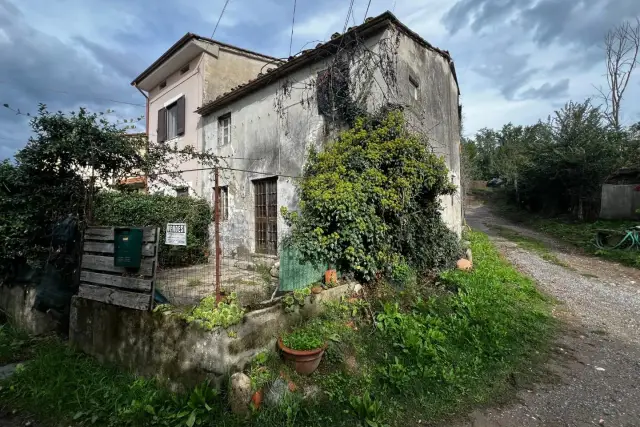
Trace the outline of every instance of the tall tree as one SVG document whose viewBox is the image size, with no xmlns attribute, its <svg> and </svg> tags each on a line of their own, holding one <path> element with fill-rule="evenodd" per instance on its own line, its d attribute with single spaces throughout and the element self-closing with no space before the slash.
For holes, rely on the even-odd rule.
<svg viewBox="0 0 640 427">
<path fill-rule="evenodd" d="M 640 50 L 640 18 L 636 18 L 635 22 L 625 22 L 609 31 L 606 35 L 604 42 L 607 72 L 607 89 L 600 88 L 599 92 L 606 106 L 605 114 L 610 124 L 620 130 L 620 118 L 621 104 L 631 76 L 638 64 L 638 57 Z"/>
</svg>

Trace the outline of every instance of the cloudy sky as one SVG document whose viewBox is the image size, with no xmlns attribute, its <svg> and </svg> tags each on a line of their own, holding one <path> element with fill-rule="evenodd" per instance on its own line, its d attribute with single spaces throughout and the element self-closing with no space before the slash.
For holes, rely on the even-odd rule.
<svg viewBox="0 0 640 427">
<path fill-rule="evenodd" d="M 434 45 L 450 51 L 456 63 L 461 88 L 465 119 L 465 133 L 470 134 L 483 127 L 499 127 L 508 122 L 527 124 L 545 117 L 569 99 L 582 100 L 597 93 L 593 86 L 605 85 L 602 40 L 607 30 L 625 20 L 640 15 L 639 0 L 371 0 L 368 16 L 392 10 L 400 19 Z M 24 144 L 29 135 L 28 118 L 13 111 L 35 113 L 39 101 L 47 104 L 50 109 L 68 111 L 84 106 L 96 111 L 115 110 L 112 117 L 129 118 L 144 115 L 144 98 L 128 83 L 187 31 L 210 37 L 225 0 L 0 0 L 0 159 L 9 157 Z M 278 57 L 288 57 L 293 0 L 231 0 L 213 38 Z M 326 40 L 334 31 L 342 31 L 350 0 L 297 0 L 293 45 L 293 52 L 301 50 L 306 43 Z M 640 121 L 640 68 L 630 85 L 623 113 L 623 124 Z M 368 0 L 355 0 L 352 24 L 363 22 Z M 2 107 L 6 102 L 13 110 Z"/>
</svg>

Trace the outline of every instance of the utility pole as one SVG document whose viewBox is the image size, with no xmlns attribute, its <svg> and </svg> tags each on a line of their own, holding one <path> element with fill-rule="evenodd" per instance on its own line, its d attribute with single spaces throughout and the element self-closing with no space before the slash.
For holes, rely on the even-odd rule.
<svg viewBox="0 0 640 427">
<path fill-rule="evenodd" d="M 215 221 L 214 222 L 215 256 L 216 260 L 215 271 L 216 295 L 216 302 L 221 302 L 221 289 L 220 284 L 221 274 L 220 265 L 221 259 L 220 236 L 219 230 L 220 220 L 220 198 L 219 175 L 219 170 L 217 165 L 214 170 L 215 176 L 215 189 L 214 212 Z"/>
</svg>

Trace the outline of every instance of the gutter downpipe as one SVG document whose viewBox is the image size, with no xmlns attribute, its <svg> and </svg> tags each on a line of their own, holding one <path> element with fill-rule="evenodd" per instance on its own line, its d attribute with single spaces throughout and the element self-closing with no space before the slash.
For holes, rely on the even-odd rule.
<svg viewBox="0 0 640 427">
<path fill-rule="evenodd" d="M 148 95 L 143 92 L 137 85 L 133 86 L 145 97 L 146 101 L 145 124 L 145 132 L 147 135 L 147 150 L 148 152 L 149 128 L 148 130 L 149 124 L 149 99 Z M 144 177 L 145 193 L 149 192 L 147 176 Z"/>
</svg>

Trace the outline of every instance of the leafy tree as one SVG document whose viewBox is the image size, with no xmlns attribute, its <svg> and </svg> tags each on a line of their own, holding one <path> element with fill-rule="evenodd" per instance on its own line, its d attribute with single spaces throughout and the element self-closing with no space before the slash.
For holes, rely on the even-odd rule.
<svg viewBox="0 0 640 427">
<path fill-rule="evenodd" d="M 179 180 L 179 165 L 186 160 L 196 159 L 205 167 L 214 165 L 218 159 L 209 152 L 198 152 L 192 147 L 178 149 L 167 144 L 150 143 L 144 136 L 126 134 L 131 125 L 124 123 L 111 123 L 104 113 L 92 113 L 82 107 L 79 111 L 66 114 L 60 112 L 50 113 L 44 105 L 40 105 L 38 113 L 30 122 L 34 135 L 23 149 L 16 154 L 14 162 L 6 161 L 0 164 L 0 209 L 3 213 L 0 220 L 0 275 L 13 274 L 19 266 L 27 262 L 38 264 L 42 262 L 50 244 L 52 226 L 69 215 L 73 215 L 83 224 L 87 218 L 91 199 L 99 186 L 117 185 L 124 178 L 144 174 L 163 182 Z"/>
<path fill-rule="evenodd" d="M 283 211 L 284 217 L 292 227 L 290 239 L 309 261 L 328 261 L 343 272 L 352 271 L 365 280 L 372 280 L 377 273 L 396 263 L 405 261 L 419 270 L 442 267 L 453 261 L 458 252 L 457 237 L 445 227 L 440 218 L 438 196 L 452 193 L 456 190 L 449 180 L 444 161 L 431 153 L 426 142 L 407 130 L 402 112 L 391 112 L 378 118 L 358 118 L 352 128 L 342 133 L 320 153 L 311 153 L 298 188 L 300 204 L 298 212 Z"/>
</svg>

